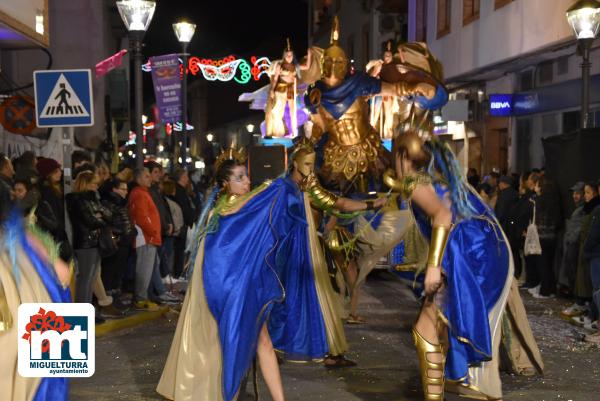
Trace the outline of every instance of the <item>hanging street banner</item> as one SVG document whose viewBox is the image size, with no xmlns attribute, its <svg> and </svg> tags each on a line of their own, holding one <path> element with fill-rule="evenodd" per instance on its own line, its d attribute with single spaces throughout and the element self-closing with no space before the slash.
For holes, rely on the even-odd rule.
<svg viewBox="0 0 600 401">
<path fill-rule="evenodd" d="M 152 70 L 152 77 L 156 101 L 159 113 L 160 119 L 162 123 L 173 123 L 182 121 L 182 87 L 178 55 L 177 54 L 159 56 L 150 58 Z"/>
<path fill-rule="evenodd" d="M 36 121 L 38 127 L 63 127 L 90 126 L 94 125 L 93 97 L 91 79 L 91 72 L 88 68 L 78 70 L 46 70 L 34 71 L 34 82 Z"/>
</svg>

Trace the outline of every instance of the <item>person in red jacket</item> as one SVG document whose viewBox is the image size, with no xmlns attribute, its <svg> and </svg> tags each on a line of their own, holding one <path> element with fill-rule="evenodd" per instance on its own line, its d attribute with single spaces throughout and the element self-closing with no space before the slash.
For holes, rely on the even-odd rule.
<svg viewBox="0 0 600 401">
<path fill-rule="evenodd" d="M 148 288 L 150 283 L 155 262 L 157 255 L 157 249 L 161 244 L 161 226 L 159 213 L 150 193 L 151 179 L 148 169 L 137 169 L 134 173 L 134 178 L 137 185 L 130 193 L 128 205 L 131 218 L 136 227 L 138 234 L 135 242 L 136 252 L 135 301 L 135 308 L 141 310 L 158 310 L 158 305 L 148 300 Z"/>
</svg>

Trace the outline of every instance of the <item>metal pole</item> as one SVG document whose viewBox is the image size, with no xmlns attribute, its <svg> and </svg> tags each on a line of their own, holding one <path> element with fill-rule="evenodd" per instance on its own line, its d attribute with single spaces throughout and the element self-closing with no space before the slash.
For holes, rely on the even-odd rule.
<svg viewBox="0 0 600 401">
<path fill-rule="evenodd" d="M 135 151 L 137 168 L 142 168 L 144 163 L 143 144 L 143 129 L 142 125 L 143 103 L 143 92 L 142 69 L 142 39 L 145 31 L 130 31 L 130 45 L 133 53 L 134 83 L 135 109 L 134 107 L 134 129 L 136 136 L 136 146 Z"/>
<path fill-rule="evenodd" d="M 581 122 L 580 126 L 584 129 L 588 127 L 589 103 L 590 79 L 590 75 L 591 63 L 589 59 L 590 54 L 590 50 L 592 43 L 593 39 L 581 39 L 580 42 L 582 56 L 583 60 L 581 65 L 582 71 L 582 99 Z"/>
<path fill-rule="evenodd" d="M 187 166 L 187 149 L 188 145 L 187 130 L 187 78 L 188 56 L 187 50 L 188 42 L 182 42 L 183 50 L 182 58 L 183 64 L 182 96 L 182 146 L 181 151 L 182 165 L 185 169 Z"/>
</svg>

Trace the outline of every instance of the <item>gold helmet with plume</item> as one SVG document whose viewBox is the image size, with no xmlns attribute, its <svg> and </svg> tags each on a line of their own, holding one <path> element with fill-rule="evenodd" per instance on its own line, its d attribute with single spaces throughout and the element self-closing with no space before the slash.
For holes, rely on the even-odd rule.
<svg viewBox="0 0 600 401">
<path fill-rule="evenodd" d="M 335 15 L 332 24 L 332 29 L 330 41 L 330 45 L 325 50 L 322 57 L 322 75 L 325 77 L 333 76 L 339 79 L 344 79 L 348 71 L 348 59 L 345 52 L 339 45 L 340 25 L 338 16 Z"/>
</svg>

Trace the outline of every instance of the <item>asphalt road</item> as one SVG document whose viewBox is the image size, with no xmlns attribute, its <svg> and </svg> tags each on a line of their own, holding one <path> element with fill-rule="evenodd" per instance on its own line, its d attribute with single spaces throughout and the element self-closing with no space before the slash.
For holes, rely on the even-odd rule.
<svg viewBox="0 0 600 401">
<path fill-rule="evenodd" d="M 368 321 L 366 325 L 345 327 L 352 350 L 347 356 L 358 363 L 358 367 L 339 370 L 327 370 L 322 365 L 285 363 L 281 366 L 287 401 L 309 401 L 316 400 L 339 401 L 421 401 L 419 374 L 410 329 L 418 311 L 418 305 L 406 286 L 387 273 L 381 273 L 370 277 L 364 290 L 360 312 Z M 522 292 L 533 330 L 541 349 L 546 367 L 544 377 L 519 377 L 503 374 L 504 401 L 600 401 L 600 348 L 580 342 L 581 330 L 574 327 L 559 318 L 558 311 L 568 303 L 564 300 L 535 300 Z M 99 338 L 96 345 L 96 373 L 91 379 L 72 379 L 70 399 L 83 401 L 124 400 L 163 400 L 155 391 L 175 328 L 177 314 L 170 314 L 165 317 L 136 327 Z M 270 400 L 262 381 L 259 385 L 260 400 Z M 447 401 L 456 401 L 457 397 L 448 394 Z"/>
</svg>

